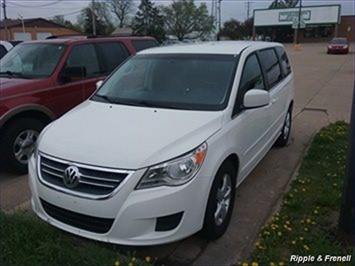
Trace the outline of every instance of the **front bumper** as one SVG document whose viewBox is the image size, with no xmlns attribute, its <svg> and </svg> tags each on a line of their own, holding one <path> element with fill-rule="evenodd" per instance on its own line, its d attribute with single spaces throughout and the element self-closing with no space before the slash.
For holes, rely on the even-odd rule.
<svg viewBox="0 0 355 266">
<path fill-rule="evenodd" d="M 144 173 L 146 169 L 136 170 L 128 179 L 120 190 L 110 198 L 99 200 L 87 199 L 57 191 L 50 188 L 39 181 L 36 161 L 33 155 L 29 162 L 29 179 L 32 196 L 31 201 L 33 211 L 41 218 L 54 226 L 74 234 L 95 240 L 126 245 L 153 245 L 177 241 L 195 233 L 202 228 L 205 210 L 210 184 L 210 179 L 196 177 L 186 185 L 175 187 L 161 187 L 138 190 L 134 189 Z M 100 222 L 112 221 L 112 225 L 108 226 L 107 232 L 91 230 L 91 227 L 83 227 L 79 228 L 70 222 L 65 221 L 70 218 L 75 221 L 75 217 L 82 219 L 89 220 L 89 225 L 94 223 L 97 228 L 101 226 Z M 160 221 L 171 220 L 171 217 L 177 217 L 178 223 L 172 228 L 157 225 L 160 216 Z M 58 219 L 56 213 L 60 212 L 62 219 Z M 198 175 L 204 176 L 202 167 Z M 201 193 L 201 197 L 196 195 Z"/>
</svg>

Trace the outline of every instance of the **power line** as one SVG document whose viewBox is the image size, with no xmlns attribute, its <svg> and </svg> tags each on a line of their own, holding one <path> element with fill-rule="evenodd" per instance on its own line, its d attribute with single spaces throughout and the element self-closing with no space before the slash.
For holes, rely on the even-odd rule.
<svg viewBox="0 0 355 266">
<path fill-rule="evenodd" d="M 6 2 L 8 3 L 16 6 L 28 8 L 35 8 L 48 6 L 56 4 L 63 1 L 64 0 L 58 0 L 56 1 L 51 3 L 43 4 L 44 5 L 31 6 L 23 5 L 12 2 Z"/>
<path fill-rule="evenodd" d="M 48 17 L 45 18 L 52 18 L 56 16 L 66 16 L 74 14 L 79 13 L 83 10 L 82 9 L 78 11 L 77 11 L 64 14 L 53 15 Z"/>
</svg>

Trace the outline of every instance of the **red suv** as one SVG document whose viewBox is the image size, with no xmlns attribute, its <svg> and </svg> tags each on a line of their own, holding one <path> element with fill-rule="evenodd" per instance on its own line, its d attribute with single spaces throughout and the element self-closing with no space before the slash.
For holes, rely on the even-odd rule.
<svg viewBox="0 0 355 266">
<path fill-rule="evenodd" d="M 18 173 L 27 173 L 27 162 L 34 149 L 34 145 L 40 132 L 46 125 L 86 99 L 95 91 L 97 82 L 103 79 L 127 58 L 138 51 L 159 45 L 155 39 L 150 37 L 124 37 L 94 38 L 81 37 L 68 39 L 54 39 L 22 43 L 15 47 L 1 59 L 0 78 L 0 117 L 1 139 L 1 162 L 3 167 Z"/>
</svg>

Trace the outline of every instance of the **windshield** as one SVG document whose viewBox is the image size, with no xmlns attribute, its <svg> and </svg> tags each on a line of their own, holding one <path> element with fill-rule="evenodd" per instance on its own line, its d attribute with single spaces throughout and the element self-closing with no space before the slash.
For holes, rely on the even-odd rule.
<svg viewBox="0 0 355 266">
<path fill-rule="evenodd" d="M 232 81 L 234 76 L 237 57 L 233 55 L 214 55 L 164 54 L 151 54 L 149 55 L 138 55 L 133 57 L 121 66 L 103 85 L 92 98 L 92 100 L 129 105 L 194 110 L 223 110 L 227 104 Z"/>
<path fill-rule="evenodd" d="M 61 44 L 53 44 L 33 43 L 28 44 L 20 44 L 12 49 L 2 58 L 0 62 L 1 66 L 0 71 L 1 76 L 7 75 L 8 76 L 21 76 L 25 77 L 36 78 L 47 77 L 51 75 L 58 63 L 66 47 Z"/>
<path fill-rule="evenodd" d="M 347 39 L 343 38 L 334 38 L 336 39 L 332 39 L 330 43 L 333 44 L 347 44 Z"/>
</svg>

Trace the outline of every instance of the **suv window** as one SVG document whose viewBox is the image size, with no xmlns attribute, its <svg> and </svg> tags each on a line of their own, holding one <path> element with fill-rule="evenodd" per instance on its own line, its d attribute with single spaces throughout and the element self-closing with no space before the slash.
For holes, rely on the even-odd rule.
<svg viewBox="0 0 355 266">
<path fill-rule="evenodd" d="M 291 66 L 289 60 L 285 51 L 282 47 L 276 47 L 276 50 L 279 57 L 281 61 L 281 66 L 284 76 L 286 76 L 290 74 L 291 72 Z"/>
<path fill-rule="evenodd" d="M 116 67 L 120 65 L 123 61 L 129 57 L 129 54 L 127 50 L 121 43 L 115 42 L 107 42 L 105 43 L 98 43 L 97 45 L 100 51 L 104 65 L 104 69 L 103 72 L 106 73 L 112 72 Z"/>
<path fill-rule="evenodd" d="M 274 49 L 268 49 L 260 51 L 260 56 L 261 64 L 263 65 L 266 72 L 266 78 L 269 86 L 269 90 L 271 88 L 279 82 L 282 78 L 279 62 L 275 52 Z"/>
<path fill-rule="evenodd" d="M 132 44 L 135 49 L 137 52 L 139 51 L 153 47 L 157 47 L 158 45 L 156 41 L 154 40 L 132 40 Z"/>
<path fill-rule="evenodd" d="M 94 45 L 90 44 L 85 44 L 83 45 L 78 45 L 73 48 L 66 62 L 66 67 L 82 66 L 86 68 L 87 76 L 87 77 L 91 77 L 100 74 L 100 69 L 97 56 Z"/>
<path fill-rule="evenodd" d="M 244 107 L 243 102 L 244 96 L 246 92 L 252 89 L 259 89 L 264 90 L 265 88 L 264 82 L 260 65 L 258 60 L 256 56 L 256 54 L 252 54 L 252 55 L 248 57 L 245 63 L 243 70 L 238 92 L 236 103 L 235 105 L 233 114 L 239 113 Z"/>
</svg>

